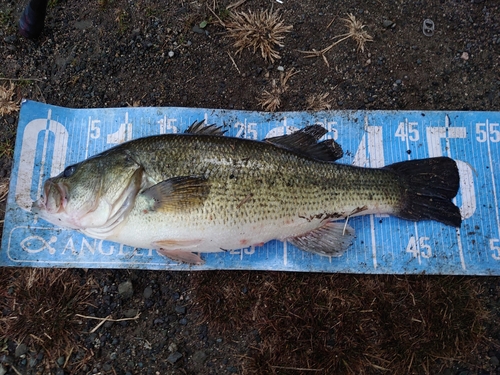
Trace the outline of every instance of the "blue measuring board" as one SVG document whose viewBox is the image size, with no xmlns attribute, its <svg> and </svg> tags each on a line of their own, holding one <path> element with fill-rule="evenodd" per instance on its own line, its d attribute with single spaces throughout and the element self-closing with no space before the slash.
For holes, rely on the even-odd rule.
<svg viewBox="0 0 500 375">
<path fill-rule="evenodd" d="M 390 274 L 422 274 L 500 275 L 500 112 L 382 111 L 338 111 L 269 113 L 231 110 L 186 108 L 145 108 L 69 109 L 25 100 L 21 109 L 0 254 L 0 264 L 6 266 L 162 269 L 177 270 L 239 269 Z M 222 253 L 202 254 L 207 263 L 201 267 L 175 263 L 151 249 L 137 249 L 114 243 L 90 238 L 75 231 L 58 228 L 34 216 L 30 211 L 31 204 L 41 195 L 43 181 L 60 173 L 66 166 L 76 163 L 122 142 L 147 135 L 182 132 L 192 123 L 204 119 L 208 123 L 224 126 L 228 136 L 258 139 L 290 133 L 307 125 L 320 124 L 329 131 L 324 138 L 334 138 L 343 148 L 346 155 L 338 162 L 374 168 L 409 159 L 448 156 L 457 161 L 461 179 L 459 194 L 455 199 L 464 220 L 460 229 L 429 221 L 416 223 L 382 215 L 373 215 L 351 218 L 348 223 L 356 230 L 356 240 L 342 257 L 332 258 L 306 253 L 285 242 L 272 241 L 260 247 L 250 247 Z"/>
</svg>

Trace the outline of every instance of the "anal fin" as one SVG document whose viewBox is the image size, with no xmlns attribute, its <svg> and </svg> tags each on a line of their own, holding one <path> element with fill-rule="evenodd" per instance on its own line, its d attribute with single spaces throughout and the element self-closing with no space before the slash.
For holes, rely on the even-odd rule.
<svg viewBox="0 0 500 375">
<path fill-rule="evenodd" d="M 329 222 L 324 225 L 311 231 L 298 236 L 287 238 L 287 241 L 302 250 L 313 253 L 325 256 L 340 257 L 352 243 L 355 236 L 355 230 L 344 222 Z"/>
</svg>

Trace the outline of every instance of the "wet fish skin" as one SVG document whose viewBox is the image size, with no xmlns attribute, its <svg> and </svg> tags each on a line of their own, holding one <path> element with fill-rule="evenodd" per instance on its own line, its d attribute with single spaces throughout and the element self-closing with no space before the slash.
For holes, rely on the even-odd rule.
<svg viewBox="0 0 500 375">
<path fill-rule="evenodd" d="M 263 142 L 223 136 L 215 130 L 199 127 L 186 134 L 173 134 L 145 137 L 122 144 L 68 168 L 45 183 L 44 194 L 34 205 L 34 211 L 49 222 L 78 230 L 92 237 L 109 240 L 140 248 L 155 248 L 161 253 L 177 260 L 200 265 L 203 260 L 193 252 L 216 252 L 261 244 L 273 239 L 286 240 L 304 250 L 328 256 L 340 256 L 352 242 L 354 231 L 350 226 L 334 221 L 349 217 L 374 213 L 385 213 L 411 220 L 437 220 L 449 225 L 461 226 L 460 210 L 450 201 L 458 192 L 459 176 L 455 161 L 448 158 L 423 159 L 398 163 L 379 169 L 362 168 L 334 163 L 340 156 L 338 146 L 333 142 L 316 142 L 326 131 L 318 126 L 311 126 L 291 135 L 269 139 Z"/>
</svg>

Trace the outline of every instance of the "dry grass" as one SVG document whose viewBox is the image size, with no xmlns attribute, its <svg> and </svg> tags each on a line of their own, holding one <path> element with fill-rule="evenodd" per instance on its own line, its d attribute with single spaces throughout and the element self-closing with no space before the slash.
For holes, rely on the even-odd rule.
<svg viewBox="0 0 500 375">
<path fill-rule="evenodd" d="M 7 115 L 11 114 L 11 113 L 19 111 L 20 105 L 20 100 L 13 100 L 15 93 L 15 85 L 11 81 L 9 86 L 5 85 L 0 85 L 0 116 Z"/>
<path fill-rule="evenodd" d="M 420 276 L 416 277 L 332 275 L 286 273 L 233 272 L 201 273 L 194 274 L 194 288 L 197 292 L 198 306 L 201 314 L 213 330 L 233 332 L 256 329 L 260 338 L 244 358 L 242 366 L 245 374 L 295 374 L 299 373 L 332 374 L 430 374 L 454 360 L 469 361 L 476 359 L 476 346 L 485 336 L 483 326 L 488 317 L 486 308 L 479 297 L 480 291 L 479 283 L 473 279 L 458 277 L 438 277 Z"/>
<path fill-rule="evenodd" d="M 280 71 L 280 76 L 279 83 L 274 78 L 271 82 L 271 90 L 264 90 L 260 97 L 258 100 L 258 104 L 266 111 L 274 112 L 280 107 L 282 94 L 286 92 L 289 88 L 288 83 L 289 79 L 293 76 L 299 72 L 293 68 L 285 73 Z"/>
<path fill-rule="evenodd" d="M 0 203 L 4 201 L 6 199 L 9 189 L 9 181 L 11 181 L 7 178 L 2 178 L 4 179 L 0 179 Z"/>
<path fill-rule="evenodd" d="M 334 37 L 334 39 L 339 39 L 334 42 L 325 48 L 318 51 L 314 49 L 310 51 L 298 51 L 305 54 L 307 58 L 317 57 L 321 56 L 328 67 L 329 63 L 326 57 L 326 53 L 332 49 L 336 45 L 350 38 L 354 39 L 356 41 L 358 50 L 364 51 L 365 43 L 373 41 L 373 37 L 370 35 L 364 29 L 366 26 L 361 21 L 357 20 L 355 16 L 351 14 L 348 14 L 347 18 L 343 20 L 346 25 L 348 29 L 348 32 Z"/>
<path fill-rule="evenodd" d="M 355 40 L 357 44 L 357 48 L 363 52 L 364 52 L 364 47 L 366 42 L 373 42 L 373 37 L 368 34 L 364 29 L 366 26 L 360 21 L 356 19 L 354 15 L 348 13 L 348 18 L 344 19 L 343 20 L 347 26 L 348 30 L 347 36 Z"/>
<path fill-rule="evenodd" d="M 11 340 L 17 345 L 24 343 L 30 348 L 44 349 L 46 359 L 51 362 L 55 361 L 58 357 L 71 351 L 77 346 L 78 339 L 77 335 L 82 331 L 84 326 L 77 315 L 85 312 L 87 306 L 86 302 L 91 293 L 91 281 L 84 282 L 83 277 L 81 284 L 80 279 L 72 270 L 50 269 L 24 269 L 2 268 L 0 272 L 0 302 L 2 313 L 0 320 L 0 336 Z"/>
<path fill-rule="evenodd" d="M 332 99 L 328 99 L 329 93 L 322 93 L 320 94 L 314 94 L 308 97 L 307 96 L 306 102 L 307 106 L 307 110 L 319 111 L 324 110 L 330 110 L 331 108 L 331 103 Z"/>
<path fill-rule="evenodd" d="M 235 12 L 231 13 L 229 22 L 225 24 L 228 31 L 228 35 L 235 40 L 234 46 L 237 50 L 237 53 L 241 53 L 245 49 L 250 49 L 255 53 L 260 49 L 261 56 L 267 61 L 273 62 L 281 57 L 275 48 L 284 46 L 283 41 L 286 33 L 290 32 L 292 26 L 284 25 L 277 11 L 263 10 L 253 12 L 250 10 L 247 12 Z"/>
</svg>

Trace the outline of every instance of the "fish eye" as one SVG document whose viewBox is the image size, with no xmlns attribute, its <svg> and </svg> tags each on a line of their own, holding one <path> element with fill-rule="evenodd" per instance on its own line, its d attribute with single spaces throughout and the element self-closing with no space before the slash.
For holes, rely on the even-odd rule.
<svg viewBox="0 0 500 375">
<path fill-rule="evenodd" d="M 65 177 L 69 177 L 73 175 L 76 170 L 76 167 L 74 166 L 69 166 L 64 170 L 63 175 Z"/>
</svg>

